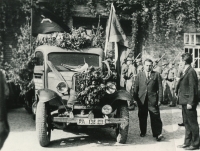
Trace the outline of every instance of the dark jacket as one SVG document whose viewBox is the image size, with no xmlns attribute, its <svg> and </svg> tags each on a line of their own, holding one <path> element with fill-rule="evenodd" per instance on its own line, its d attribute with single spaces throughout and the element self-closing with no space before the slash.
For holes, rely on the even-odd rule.
<svg viewBox="0 0 200 151">
<path fill-rule="evenodd" d="M 147 80 L 145 72 L 141 72 L 137 75 L 136 80 L 134 84 L 134 98 L 136 102 L 137 100 L 138 105 L 140 105 L 144 104 L 147 95 L 149 101 L 149 105 L 154 106 L 158 105 L 158 102 L 162 102 L 163 97 L 163 93 L 162 82 L 161 77 L 159 73 L 154 71 L 151 72 L 150 78 L 151 79 Z"/>
<path fill-rule="evenodd" d="M 177 85 L 175 93 L 179 94 L 178 95 L 178 100 L 180 105 L 190 104 L 191 105 L 197 105 L 198 103 L 198 80 L 197 75 L 194 69 L 190 66 L 189 66 L 183 74 L 179 80 Z"/>
<path fill-rule="evenodd" d="M 2 147 L 4 143 L 4 142 L 6 139 L 9 133 L 9 127 L 7 119 L 6 102 L 6 98 L 5 100 L 6 94 L 5 95 L 6 91 L 5 93 L 6 85 L 6 81 L 3 73 L 2 72 L 1 70 L 0 73 L 0 151 Z"/>
</svg>

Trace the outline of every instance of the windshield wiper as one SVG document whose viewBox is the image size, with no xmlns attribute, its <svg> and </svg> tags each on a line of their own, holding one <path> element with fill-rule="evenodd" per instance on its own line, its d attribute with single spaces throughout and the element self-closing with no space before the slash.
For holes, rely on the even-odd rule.
<svg viewBox="0 0 200 151">
<path fill-rule="evenodd" d="M 60 65 L 67 69 L 73 71 L 75 68 L 71 66 L 64 64 L 62 64 Z"/>
</svg>

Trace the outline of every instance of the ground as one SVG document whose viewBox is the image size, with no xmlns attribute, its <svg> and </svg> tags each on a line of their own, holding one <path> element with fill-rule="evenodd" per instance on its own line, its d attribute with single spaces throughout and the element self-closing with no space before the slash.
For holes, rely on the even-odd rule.
<svg viewBox="0 0 200 151">
<path fill-rule="evenodd" d="M 72 131 L 68 132 L 60 130 L 53 130 L 51 138 L 51 144 L 45 148 L 40 146 L 38 142 L 37 136 L 35 130 L 35 122 L 32 117 L 32 115 L 27 113 L 24 108 L 11 109 L 9 112 L 8 117 L 11 131 L 8 138 L 5 143 L 2 151 L 54 151 L 52 150 L 62 151 L 67 150 L 71 151 L 75 151 L 96 150 L 94 151 L 119 150 L 128 151 L 130 150 L 139 151 L 143 150 L 148 151 L 148 150 L 159 151 L 183 151 L 175 146 L 183 144 L 185 127 L 180 127 L 176 124 L 182 122 L 181 108 L 176 107 L 170 108 L 166 106 L 161 106 L 161 117 L 163 124 L 163 134 L 166 139 L 158 143 L 152 136 L 149 118 L 148 119 L 148 131 L 146 137 L 142 138 L 138 135 L 140 134 L 138 121 L 137 110 L 130 112 L 130 121 L 129 134 L 128 138 L 127 143 L 123 145 L 115 143 L 114 130 L 112 129 L 95 129 Z M 198 106 L 198 117 L 200 121 L 200 106 Z"/>
</svg>

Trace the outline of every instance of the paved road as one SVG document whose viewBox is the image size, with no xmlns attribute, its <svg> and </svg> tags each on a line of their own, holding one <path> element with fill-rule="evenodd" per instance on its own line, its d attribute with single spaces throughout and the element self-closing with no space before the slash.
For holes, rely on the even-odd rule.
<svg viewBox="0 0 200 151">
<path fill-rule="evenodd" d="M 94 151 L 103 150 L 108 150 L 139 151 L 144 150 L 146 151 L 150 150 L 157 151 L 178 151 L 184 150 L 176 148 L 176 146 L 183 143 L 184 135 L 184 127 L 178 127 L 177 123 L 181 122 L 182 118 L 181 113 L 181 109 L 177 108 L 170 108 L 165 106 L 161 106 L 161 116 L 163 123 L 163 134 L 166 138 L 161 142 L 157 142 L 152 136 L 150 127 L 150 123 L 148 120 L 148 129 L 147 136 L 143 138 L 139 137 L 140 132 L 139 131 L 138 119 L 137 114 L 137 110 L 130 112 L 130 117 L 131 121 L 129 129 L 129 135 L 128 139 L 127 144 L 123 145 L 115 143 L 114 133 L 114 129 L 97 129 L 81 130 L 69 132 L 65 132 L 61 130 L 56 130 L 52 131 L 51 143 L 49 147 L 44 148 L 39 145 L 36 134 L 35 129 L 35 122 L 32 118 L 32 116 L 26 112 L 24 108 L 11 109 L 8 114 L 9 122 L 11 130 L 10 134 L 2 150 L 3 151 L 55 151 L 53 150 L 60 151 L 68 150 L 71 151 L 77 151 L 96 150 Z M 200 120 L 200 107 L 198 107 L 199 113 L 199 122 Z"/>
</svg>

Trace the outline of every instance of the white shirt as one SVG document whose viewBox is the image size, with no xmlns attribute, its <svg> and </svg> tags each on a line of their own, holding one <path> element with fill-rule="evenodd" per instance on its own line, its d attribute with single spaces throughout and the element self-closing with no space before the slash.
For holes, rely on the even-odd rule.
<svg viewBox="0 0 200 151">
<path fill-rule="evenodd" d="M 145 71 L 146 76 L 147 80 L 149 76 L 150 79 L 151 71 L 149 72 Z"/>
</svg>

